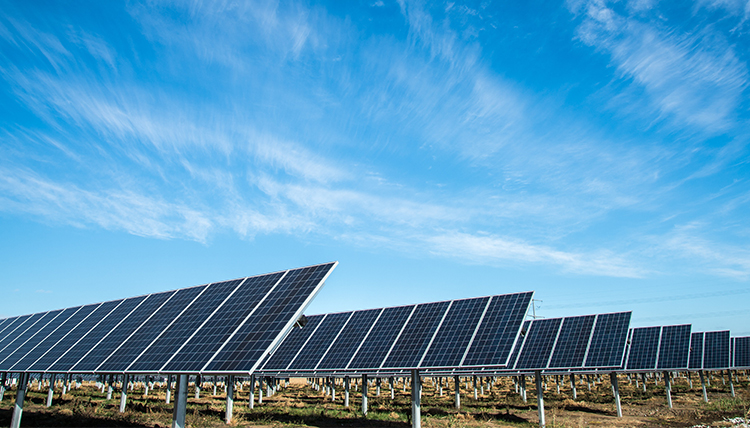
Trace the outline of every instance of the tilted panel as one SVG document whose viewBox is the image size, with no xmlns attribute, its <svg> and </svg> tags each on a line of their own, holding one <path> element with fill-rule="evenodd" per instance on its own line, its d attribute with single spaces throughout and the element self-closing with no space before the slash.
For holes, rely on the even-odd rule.
<svg viewBox="0 0 750 428">
<path fill-rule="evenodd" d="M 586 316 L 566 317 L 563 321 L 560 332 L 549 364 L 549 368 L 579 368 L 583 366 L 587 348 L 596 316 L 594 315 L 588 315 Z"/>
<path fill-rule="evenodd" d="M 299 354 L 289 367 L 290 370 L 296 370 L 311 371 L 315 369 L 317 365 L 339 333 L 346 322 L 351 317 L 352 312 L 328 314 L 314 334 L 301 350 Z"/>
<path fill-rule="evenodd" d="M 4 367 L 3 371 L 8 369 L 4 363 L 15 363 L 16 361 L 8 361 L 9 357 L 17 351 L 20 347 L 52 321 L 62 312 L 62 309 L 33 315 L 31 319 L 23 326 L 17 330 L 17 334 L 14 334 L 14 338 L 0 352 L 0 367 Z"/>
<path fill-rule="evenodd" d="M 46 313 L 36 313 L 19 317 L 8 330 L 8 334 L 0 341 L 0 359 L 4 358 L 10 350 L 6 350 L 11 343 L 17 340 L 20 335 L 24 334 L 27 330 L 38 322 Z"/>
<path fill-rule="evenodd" d="M 202 368 L 243 321 L 260 303 L 277 284 L 284 274 L 284 271 L 270 274 L 248 278 L 244 282 L 190 340 L 167 365 L 163 370 L 170 371 L 187 371 Z"/>
<path fill-rule="evenodd" d="M 704 338 L 704 347 L 703 368 L 712 370 L 723 369 L 728 369 L 730 365 L 729 362 L 730 351 L 729 353 L 730 332 L 727 330 L 721 331 L 706 332 Z"/>
<path fill-rule="evenodd" d="M 208 317 L 227 297 L 239 284 L 243 279 L 234 279 L 236 280 L 225 281 L 208 285 L 206 290 L 195 300 L 189 306 L 170 327 L 162 333 L 127 370 L 131 372 L 159 372 L 164 365 L 173 357 L 178 350 Z M 195 368 L 194 373 L 200 370 Z"/>
<path fill-rule="evenodd" d="M 249 372 L 254 370 L 260 360 L 265 358 L 279 340 L 293 324 L 318 291 L 338 263 L 335 262 L 291 270 L 287 274 L 263 302 L 261 306 L 240 325 L 205 367 L 203 371 L 226 372 Z"/>
<path fill-rule="evenodd" d="M 264 365 L 262 370 L 285 370 L 289 365 L 316 329 L 317 325 L 323 320 L 324 315 L 308 316 L 306 326 L 299 328 L 293 328 L 288 335 L 272 355 L 268 359 Z"/>
<path fill-rule="evenodd" d="M 417 368 L 424 353 L 450 303 L 446 301 L 417 305 L 412 315 L 384 363 L 382 368 Z"/>
<path fill-rule="evenodd" d="M 521 349 L 522 349 L 529 332 L 532 321 L 528 320 L 524 321 L 519 337 L 515 344 L 508 363 L 508 369 L 512 369 L 515 367 Z"/>
<path fill-rule="evenodd" d="M 592 368 L 619 368 L 623 363 L 623 356 L 627 338 L 631 314 L 631 312 L 619 312 L 621 313 L 602 314 L 598 315 L 595 325 L 594 330 L 586 359 L 585 367 Z"/>
<path fill-rule="evenodd" d="M 177 290 L 173 296 L 167 301 L 125 341 L 119 349 L 112 353 L 98 369 L 103 372 L 112 371 L 125 371 L 128 367 L 167 327 L 197 296 L 206 286 L 193 287 Z"/>
<path fill-rule="evenodd" d="M 750 369 L 750 336 L 743 337 L 734 337 L 733 357 L 733 368 L 740 369 Z"/>
<path fill-rule="evenodd" d="M 50 351 L 64 337 L 68 334 L 97 308 L 100 304 L 83 306 L 61 324 L 57 329 L 42 340 L 36 343 L 36 346 L 11 367 L 11 371 L 25 371 L 31 368 L 31 366 Z M 41 369 L 45 369 L 54 361 L 48 361 L 50 362 Z"/>
<path fill-rule="evenodd" d="M 330 350 L 321 361 L 318 366 L 318 370 L 337 369 L 341 370 L 345 369 L 348 363 L 367 334 L 380 313 L 383 309 L 374 309 L 368 310 L 358 311 L 354 313 L 333 344 Z"/>
<path fill-rule="evenodd" d="M 533 292 L 493 296 L 473 341 L 461 366 L 506 366 L 516 339 L 518 335 L 532 299 Z"/>
<path fill-rule="evenodd" d="M 652 371 L 656 369 L 656 365 L 661 329 L 661 327 L 645 327 L 641 328 L 633 328 L 632 335 L 626 366 L 626 370 L 647 370 Z"/>
<path fill-rule="evenodd" d="M 23 317 L 16 316 L 16 317 L 7 318 L 3 319 L 3 323 L 0 326 L 0 342 L 8 336 L 8 334 L 16 327 L 11 327 L 18 324 L 15 323 L 21 322 L 18 319 Z"/>
<path fill-rule="evenodd" d="M 42 327 L 32 335 L 28 337 L 24 343 L 20 343 L 16 348 L 14 352 L 10 353 L 4 360 L 0 362 L 0 371 L 9 371 L 25 356 L 30 352 L 42 341 L 55 331 L 71 316 L 81 308 L 77 307 L 54 311 L 55 315 Z"/>
<path fill-rule="evenodd" d="M 464 355 L 490 297 L 454 300 L 442 324 L 424 358 L 421 367 L 457 367 Z"/>
<path fill-rule="evenodd" d="M 515 365 L 515 369 L 546 369 L 549 360 L 562 322 L 562 318 L 556 318 L 552 319 L 538 319 L 533 321 L 529 329 Z"/>
<path fill-rule="evenodd" d="M 700 370 L 703 366 L 703 344 L 704 332 L 697 332 L 695 333 L 691 333 L 690 351 L 689 364 L 689 369 Z"/>
<path fill-rule="evenodd" d="M 370 333 L 349 365 L 349 369 L 376 369 L 380 367 L 385 357 L 415 306 L 402 306 L 398 307 L 385 308 L 377 322 Z"/>
<path fill-rule="evenodd" d="M 151 315 L 175 292 L 171 291 L 169 292 L 159 293 L 150 295 L 117 325 L 86 355 L 77 363 L 72 367 L 71 371 L 86 372 L 92 372 L 98 368 L 118 347 L 123 342 Z"/>
<path fill-rule="evenodd" d="M 688 362 L 690 343 L 691 327 L 690 323 L 685 325 L 680 325 L 666 326 L 662 327 L 662 331 L 657 369 L 661 370 L 684 370 L 688 368 Z"/>
</svg>

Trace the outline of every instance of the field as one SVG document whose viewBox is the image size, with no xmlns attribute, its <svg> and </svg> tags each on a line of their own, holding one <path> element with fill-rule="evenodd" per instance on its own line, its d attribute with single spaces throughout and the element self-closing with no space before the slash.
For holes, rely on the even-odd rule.
<svg viewBox="0 0 750 428">
<path fill-rule="evenodd" d="M 736 398 L 731 396 L 729 386 L 719 377 L 712 378 L 708 391 L 710 403 L 702 402 L 700 386 L 695 375 L 692 390 L 685 378 L 678 377 L 673 384 L 673 410 L 667 407 L 663 383 L 649 379 L 646 392 L 621 374 L 620 386 L 624 418 L 616 418 L 614 401 L 607 376 L 594 383 L 590 392 L 586 383 L 579 383 L 577 400 L 573 400 L 569 382 L 562 382 L 559 395 L 553 379 L 549 380 L 545 394 L 547 427 L 582 427 L 593 426 L 632 427 L 636 426 L 651 427 L 734 426 L 729 419 L 738 418 L 750 419 L 750 383 L 745 375 L 735 382 Z M 369 388 L 369 411 L 366 419 L 360 412 L 360 393 L 352 388 L 350 409 L 344 408 L 341 387 L 336 391 L 336 401 L 309 386 L 303 379 L 294 379 L 288 387 L 281 389 L 273 396 L 263 398 L 263 404 L 248 409 L 248 388 L 236 393 L 232 426 L 323 426 L 410 427 L 410 395 L 397 384 L 395 400 L 391 400 L 389 387 L 385 381 L 378 397 L 374 385 Z M 57 391 L 52 407 L 45 408 L 46 391 L 29 390 L 25 404 L 22 426 L 71 426 L 168 427 L 171 423 L 172 405 L 165 404 L 165 390 L 152 391 L 144 398 L 142 388 L 129 393 L 126 412 L 119 414 L 119 391 L 110 400 L 90 383 L 61 397 Z M 471 390 L 462 382 L 462 406 L 460 410 L 453 408 L 452 382 L 441 398 L 430 379 L 424 381 L 422 404 L 422 427 L 517 427 L 538 426 L 535 391 L 529 386 L 527 404 L 523 402 L 509 378 L 498 378 L 497 383 L 476 401 Z M 186 423 L 191 427 L 224 427 L 224 395 L 211 396 L 212 388 L 203 389 L 201 398 L 194 400 L 191 386 Z M 10 392 L 0 404 L 0 426 L 9 426 L 14 394 Z M 735 419 L 735 426 L 742 420 Z"/>
</svg>

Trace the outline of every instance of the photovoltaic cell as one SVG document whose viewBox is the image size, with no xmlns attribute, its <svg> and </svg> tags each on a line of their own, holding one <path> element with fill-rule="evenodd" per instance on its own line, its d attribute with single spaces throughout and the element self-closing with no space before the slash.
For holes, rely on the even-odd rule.
<svg viewBox="0 0 750 428">
<path fill-rule="evenodd" d="M 695 333 L 691 333 L 690 351 L 689 364 L 690 369 L 700 370 L 703 366 L 703 342 L 704 332 L 697 332 Z"/>
<path fill-rule="evenodd" d="M 235 332 L 232 336 L 204 368 L 205 371 L 215 371 L 248 372 L 256 367 L 259 361 L 263 359 L 274 345 L 278 339 L 296 320 L 336 265 L 335 262 L 288 271 L 277 287 L 273 289 L 264 302 Z"/>
<path fill-rule="evenodd" d="M 704 346 L 703 369 L 729 369 L 729 356 L 730 332 L 726 330 L 722 331 L 705 332 L 704 341 Z"/>
<path fill-rule="evenodd" d="M 647 370 L 651 371 L 655 370 L 661 331 L 661 327 L 645 327 L 641 328 L 633 328 L 626 367 L 627 370 Z"/>
<path fill-rule="evenodd" d="M 406 306 L 385 308 L 377 322 L 352 361 L 349 366 L 350 369 L 375 369 L 379 368 L 391 346 L 412 312 L 415 306 Z"/>
<path fill-rule="evenodd" d="M 539 319 L 532 321 L 524 340 L 524 342 L 515 365 L 516 369 L 546 369 L 562 322 L 562 318 L 555 318 L 553 319 Z"/>
<path fill-rule="evenodd" d="M 0 342 L 0 359 L 5 357 L 6 348 L 13 342 L 17 340 L 20 335 L 24 334 L 28 329 L 39 321 L 46 313 L 37 313 L 30 315 L 19 317 L 9 330 L 8 334 Z"/>
<path fill-rule="evenodd" d="M 10 318 L 5 318 L 0 326 L 0 340 L 4 339 L 11 330 L 9 330 L 9 327 L 15 323 L 18 319 L 20 317 L 12 317 Z"/>
<path fill-rule="evenodd" d="M 344 369 L 365 337 L 380 313 L 381 309 L 359 311 L 355 312 L 352 317 L 343 329 L 331 347 L 331 349 L 324 357 L 318 365 L 318 369 L 322 370 L 329 369 Z"/>
<path fill-rule="evenodd" d="M 282 370 L 286 369 L 316 329 L 316 328 L 326 315 L 307 316 L 307 322 L 305 326 L 300 328 L 293 328 L 281 344 L 263 366 L 264 370 Z"/>
<path fill-rule="evenodd" d="M 184 371 L 192 367 L 203 367 L 248 315 L 252 312 L 283 276 L 284 272 L 277 273 L 248 278 L 229 298 L 186 345 L 179 352 L 165 368 L 168 371 Z"/>
<path fill-rule="evenodd" d="M 0 371 L 8 371 L 20 360 L 27 354 L 33 350 L 37 345 L 53 332 L 81 307 L 75 307 L 51 312 L 50 314 L 55 314 L 45 325 L 36 331 L 33 335 L 29 336 L 25 342 L 15 346 L 15 350 L 8 355 L 4 360 L 0 362 Z"/>
<path fill-rule="evenodd" d="M 14 334 L 14 339 L 8 343 L 4 349 L 0 353 L 0 367 L 5 367 L 1 370 L 6 371 L 8 368 L 5 363 L 10 363 L 11 365 L 17 361 L 8 361 L 9 357 L 13 353 L 47 325 L 51 321 L 55 319 L 62 311 L 61 310 L 57 310 L 39 314 L 36 318 L 34 322 L 26 322 L 27 328 L 20 327 L 19 331 L 24 330 L 18 334 Z"/>
<path fill-rule="evenodd" d="M 79 309 L 64 322 L 52 333 L 43 340 L 36 342 L 36 346 L 15 364 L 11 367 L 11 371 L 25 371 L 57 344 L 61 339 L 71 332 L 77 325 L 94 311 L 99 305 L 86 305 Z M 51 362 L 43 368 L 46 369 Z"/>
<path fill-rule="evenodd" d="M 739 369 L 750 369 L 750 336 L 746 336 L 744 337 L 737 337 L 733 338 L 734 343 L 733 350 L 733 367 Z"/>
<path fill-rule="evenodd" d="M 151 315 L 148 319 L 141 323 L 128 339 L 121 343 L 120 347 L 111 354 L 97 367 L 97 371 L 108 372 L 123 372 L 138 357 L 179 314 L 206 286 L 199 286 L 178 290 L 170 293 Z"/>
<path fill-rule="evenodd" d="M 515 344 L 508 363 L 508 368 L 514 368 L 518 359 L 519 354 L 522 347 L 529 331 L 531 323 L 532 321 L 528 320 L 524 321 L 519 337 Z"/>
<path fill-rule="evenodd" d="M 192 303 L 169 328 L 164 331 L 128 369 L 132 372 L 158 372 L 175 354 L 180 348 L 205 320 L 227 297 L 239 284 L 241 279 L 209 284 L 204 292 L 198 297 Z"/>
<path fill-rule="evenodd" d="M 398 367 L 403 368 L 410 368 L 417 367 L 425 351 L 450 303 L 449 301 L 440 302 L 417 305 L 411 317 L 393 347 L 390 353 L 384 362 L 382 367 L 394 368 Z"/>
<path fill-rule="evenodd" d="M 585 367 L 592 368 L 613 368 L 620 367 L 623 363 L 623 356 L 627 338 L 631 314 L 631 312 L 621 312 L 619 313 L 603 314 L 597 315 L 593 334 L 590 342 L 586 360 Z"/>
<path fill-rule="evenodd" d="M 443 322 L 422 362 L 421 367 L 457 367 L 461 360 L 490 298 L 486 297 L 468 299 L 454 300 Z"/>
<path fill-rule="evenodd" d="M 314 334 L 301 350 L 289 367 L 290 370 L 314 370 L 317 365 L 339 333 L 344 325 L 351 316 L 352 312 L 330 314 L 327 315 Z"/>
<path fill-rule="evenodd" d="M 662 331 L 659 352 L 658 364 L 657 368 L 660 370 L 683 370 L 688 368 L 688 361 L 690 344 L 691 328 L 690 324 L 680 325 L 666 326 L 662 327 Z"/>
<path fill-rule="evenodd" d="M 587 348 L 596 316 L 594 315 L 570 317 L 564 318 L 560 332 L 550 361 L 549 368 L 579 368 L 583 366 Z"/>
<path fill-rule="evenodd" d="M 461 366 L 506 366 L 507 362 L 529 307 L 533 292 L 497 296 L 493 296 L 473 341 Z"/>
</svg>

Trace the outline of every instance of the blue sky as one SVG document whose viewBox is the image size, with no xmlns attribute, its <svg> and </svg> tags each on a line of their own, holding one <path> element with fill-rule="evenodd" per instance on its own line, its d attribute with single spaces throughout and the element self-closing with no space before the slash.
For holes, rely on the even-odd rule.
<svg viewBox="0 0 750 428">
<path fill-rule="evenodd" d="M 473 2 L 382 2 L 358 2 L 55 2 L 0 1 L 0 265 L 1 315 L 23 314 L 335 260 L 341 263 L 308 312 L 315 313 L 535 290 L 537 314 L 555 316 L 633 310 L 633 326 L 692 323 L 694 330 L 731 329 L 733 335 L 750 335 L 750 227 L 748 51 L 750 5 L 734 0 L 663 1 Z"/>
</svg>

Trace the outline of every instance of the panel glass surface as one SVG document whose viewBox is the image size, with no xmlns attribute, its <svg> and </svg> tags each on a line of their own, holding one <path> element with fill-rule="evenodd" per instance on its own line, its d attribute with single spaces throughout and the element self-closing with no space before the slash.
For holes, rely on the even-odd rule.
<svg viewBox="0 0 750 428">
<path fill-rule="evenodd" d="M 218 350 L 221 346 L 278 282 L 283 275 L 283 271 L 275 273 L 248 278 L 234 293 L 165 367 L 165 371 L 181 371 L 200 370 Z"/>
<path fill-rule="evenodd" d="M 356 311 L 352 317 L 341 332 L 329 351 L 324 357 L 318 365 L 318 369 L 345 369 L 348 363 L 365 337 L 380 313 L 382 309 L 371 309 L 373 310 Z"/>
<path fill-rule="evenodd" d="M 623 356 L 627 338 L 629 327 L 631 312 L 620 312 L 622 313 L 602 314 L 598 315 L 588 352 L 586 359 L 585 367 L 594 368 L 599 368 L 620 367 L 623 363 Z"/>
<path fill-rule="evenodd" d="M 549 366 L 551 368 L 578 368 L 583 366 L 584 359 L 596 316 L 594 315 L 570 317 L 564 318 L 560 332 Z"/>
<path fill-rule="evenodd" d="M 494 296 L 492 299 L 475 337 L 463 362 L 462 366 L 505 366 L 507 362 L 529 307 L 533 292 Z"/>
<path fill-rule="evenodd" d="M 180 315 L 171 326 L 162 333 L 127 370 L 137 372 L 158 372 L 208 317 L 227 297 L 243 279 L 238 279 L 206 285 L 207 289 L 196 299 L 190 305 L 187 310 Z M 199 368 L 191 371 L 199 371 Z"/>
<path fill-rule="evenodd" d="M 8 345 L 16 340 L 21 335 L 40 320 L 40 318 L 47 313 L 38 313 L 19 317 L 14 324 L 15 325 L 10 326 L 8 333 L 0 342 L 0 359 L 1 359 L 8 355 L 5 353 Z"/>
<path fill-rule="evenodd" d="M 402 306 L 398 307 L 385 308 L 382 314 L 350 364 L 348 368 L 363 369 L 375 369 L 379 368 L 391 346 L 407 320 L 415 306 Z"/>
<path fill-rule="evenodd" d="M 177 290 L 162 305 L 149 319 L 140 325 L 130 338 L 125 341 L 121 347 L 114 352 L 99 366 L 98 371 L 125 371 L 128 367 L 170 324 L 198 295 L 207 285 L 205 285 Z"/>
<path fill-rule="evenodd" d="M 313 333 L 318 325 L 326 315 L 307 316 L 307 323 L 303 328 L 294 327 L 281 344 L 269 358 L 262 368 L 265 370 L 282 370 L 286 369 L 298 353 L 308 339 Z"/>
<path fill-rule="evenodd" d="M 71 332 L 74 328 L 97 308 L 99 304 L 87 305 L 82 307 L 73 314 L 52 333 L 43 340 L 39 341 L 35 347 L 27 354 L 11 367 L 11 371 L 25 371 L 64 337 Z M 52 363 L 50 362 L 45 368 Z"/>
<path fill-rule="evenodd" d="M 0 362 L 0 371 L 9 371 L 20 360 L 30 352 L 42 341 L 57 329 L 71 316 L 81 307 L 75 307 L 51 312 L 50 314 L 55 314 L 48 322 L 35 333 L 27 338 L 25 342 L 18 345 L 15 351 L 9 354 L 7 358 Z"/>
<path fill-rule="evenodd" d="M 661 327 L 645 327 L 643 328 L 636 328 L 632 330 L 631 342 L 626 365 L 627 370 L 655 370 L 660 337 Z"/>
<path fill-rule="evenodd" d="M 4 349 L 0 353 L 0 367 L 4 367 L 3 371 L 7 371 L 9 367 L 6 367 L 6 363 L 12 364 L 16 362 L 16 360 L 8 361 L 10 356 L 16 352 L 20 347 L 35 335 L 42 330 L 62 312 L 61 310 L 57 310 L 44 313 L 36 314 L 26 323 L 27 329 L 23 326 L 14 333 L 14 339 L 8 343 Z M 36 321 L 31 322 L 32 318 Z"/>
<path fill-rule="evenodd" d="M 705 332 L 704 341 L 704 346 L 703 369 L 725 369 L 729 368 L 729 356 L 730 332 L 727 330 L 721 331 Z"/>
<path fill-rule="evenodd" d="M 63 348 L 61 349 L 64 353 L 48 370 L 54 372 L 67 372 L 91 350 L 106 335 L 115 328 L 116 325 L 126 317 L 144 300 L 146 296 L 139 296 L 111 303 L 120 304 L 110 312 L 97 324 L 84 334 L 77 343 L 67 350 Z"/>
<path fill-rule="evenodd" d="M 310 339 L 304 346 L 299 354 L 289 367 L 292 370 L 314 370 L 318 363 L 321 359 L 352 314 L 352 312 L 328 314 Z"/>
<path fill-rule="evenodd" d="M 746 369 L 750 368 L 750 335 L 745 337 L 738 337 L 734 338 L 733 359 L 733 364 L 735 368 L 741 368 Z"/>
<path fill-rule="evenodd" d="M 544 369 L 546 368 L 562 322 L 561 318 L 553 319 L 538 319 L 533 321 L 526 335 L 523 346 L 521 350 L 515 365 L 515 369 Z"/>
<path fill-rule="evenodd" d="M 529 320 L 524 321 L 519 337 L 515 344 L 508 363 L 508 368 L 514 368 L 517 361 L 519 353 L 523 345 L 528 334 L 531 323 L 532 322 Z"/>
<path fill-rule="evenodd" d="M 422 357 L 425 351 L 448 307 L 451 302 L 438 302 L 434 303 L 421 304 L 417 306 L 409 320 L 385 361 L 382 367 L 395 368 L 417 368 Z"/>
<path fill-rule="evenodd" d="M 489 301 L 489 297 L 455 300 L 451 306 L 421 365 L 423 367 L 457 367 L 461 361 L 483 312 Z"/>
<path fill-rule="evenodd" d="M 680 325 L 666 326 L 662 327 L 662 332 L 657 369 L 662 370 L 675 370 L 688 368 L 688 362 L 690 343 L 691 327 L 690 323 L 685 325 Z"/>
<path fill-rule="evenodd" d="M 697 333 L 691 333 L 690 353 L 689 362 L 689 369 L 702 369 L 703 359 L 703 340 L 704 332 L 699 332 Z"/>
<path fill-rule="evenodd" d="M 212 361 L 204 370 L 211 371 L 249 371 L 264 357 L 279 336 L 283 333 L 286 326 L 300 315 L 305 303 L 322 284 L 326 277 L 337 264 L 327 263 L 299 269 L 290 270 L 259 308 L 239 328 L 236 333 L 216 355 Z"/>
<path fill-rule="evenodd" d="M 12 318 L 7 318 L 3 319 L 3 322 L 1 326 L 0 324 L 0 341 L 5 338 L 12 329 L 11 326 L 17 321 L 19 317 L 10 317 Z"/>
</svg>

